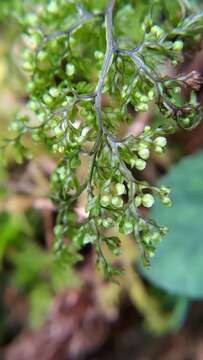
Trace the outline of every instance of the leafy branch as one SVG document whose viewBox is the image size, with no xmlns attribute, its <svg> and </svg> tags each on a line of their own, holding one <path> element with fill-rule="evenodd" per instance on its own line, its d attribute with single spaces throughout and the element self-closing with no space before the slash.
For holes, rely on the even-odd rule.
<svg viewBox="0 0 203 360">
<path fill-rule="evenodd" d="M 159 69 L 165 67 L 167 62 L 175 65 L 183 60 L 183 52 L 190 48 L 192 38 L 198 45 L 199 37 L 198 32 L 203 29 L 203 13 L 195 14 L 180 1 L 176 2 L 180 9 L 174 24 L 157 24 L 158 20 L 147 15 L 143 20 L 143 32 L 137 45 L 129 32 L 127 41 L 125 37 L 125 1 L 110 0 L 105 8 L 96 9 L 85 0 L 75 6 L 72 2 L 51 0 L 40 12 L 33 0 L 30 14 L 25 22 L 28 49 L 24 53 L 24 69 L 31 74 L 28 88 L 30 95 L 29 108 L 37 115 L 33 121 L 29 116 L 19 114 L 11 126 L 16 135 L 12 141 L 25 149 L 22 143 L 25 133 L 30 132 L 33 142 L 46 144 L 49 149 L 60 157 L 60 161 L 52 177 L 52 198 L 58 209 L 55 246 L 59 257 L 68 249 L 76 253 L 87 243 L 95 244 L 98 255 L 98 261 L 107 275 L 117 275 L 118 271 L 106 257 L 103 250 L 105 246 L 115 255 L 119 255 L 120 239 L 114 233 L 131 234 L 139 245 L 144 263 L 148 265 L 155 251 L 156 245 L 167 232 L 167 227 L 158 225 L 154 220 L 141 216 L 142 207 L 151 208 L 157 196 L 165 205 L 171 206 L 170 190 L 164 186 L 160 188 L 137 179 L 137 171 L 144 171 L 152 151 L 159 155 L 163 154 L 167 144 L 166 135 L 180 128 L 189 129 L 197 125 L 201 118 L 201 110 L 195 92 L 199 90 L 203 80 L 197 72 L 172 76 L 164 74 Z M 132 122 L 137 112 L 147 112 L 152 101 L 163 115 L 163 122 L 159 125 L 146 126 L 140 135 L 120 138 L 117 131 L 123 122 Z M 87 196 L 86 219 L 80 224 L 75 215 L 75 206 L 83 191 Z M 191 88 L 191 99 L 185 103 L 180 94 L 182 86 Z M 85 173 L 85 180 L 77 174 L 82 168 Z M 65 245 L 65 237 L 71 238 L 72 245 Z M 132 7 L 132 16 L 136 16 L 136 8 Z M 88 172 L 84 164 L 88 160 Z"/>
</svg>

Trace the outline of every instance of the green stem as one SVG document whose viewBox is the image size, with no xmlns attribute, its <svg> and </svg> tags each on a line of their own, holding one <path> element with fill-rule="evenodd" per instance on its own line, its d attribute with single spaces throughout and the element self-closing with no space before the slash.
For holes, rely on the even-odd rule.
<svg viewBox="0 0 203 360">
<path fill-rule="evenodd" d="M 115 0 L 111 0 L 107 8 L 105 16 L 106 28 L 106 51 L 102 67 L 97 86 L 95 93 L 95 107 L 97 116 L 98 126 L 99 128 L 97 138 L 94 149 L 94 153 L 93 158 L 91 163 L 89 179 L 88 184 L 88 192 L 92 194 L 92 180 L 94 172 L 96 160 L 98 153 L 100 149 L 102 137 L 105 132 L 105 129 L 103 124 L 102 115 L 102 93 L 104 86 L 106 77 L 109 71 L 112 62 L 114 49 L 113 28 L 113 11 L 115 4 Z"/>
</svg>

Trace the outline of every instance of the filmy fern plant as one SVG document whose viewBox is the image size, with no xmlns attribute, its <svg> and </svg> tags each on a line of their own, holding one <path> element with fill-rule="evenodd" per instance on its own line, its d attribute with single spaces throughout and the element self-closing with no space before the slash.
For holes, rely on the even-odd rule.
<svg viewBox="0 0 203 360">
<path fill-rule="evenodd" d="M 192 7 L 182 0 L 169 2 L 163 0 L 151 1 L 99 0 L 95 1 L 83 0 L 79 2 L 74 0 L 47 0 L 29 1 L 23 0 L 14 14 L 21 25 L 23 33 L 24 61 L 23 68 L 29 75 L 28 89 L 29 97 L 28 107 L 36 116 L 19 113 L 10 126 L 15 134 L 11 141 L 19 153 L 30 156 L 24 144 L 24 138 L 29 133 L 33 142 L 46 145 L 58 158 L 58 165 L 52 176 L 52 198 L 58 209 L 54 248 L 57 257 L 66 261 L 75 262 L 82 247 L 89 242 L 95 246 L 98 256 L 98 263 L 107 275 L 117 275 L 120 271 L 104 255 L 103 249 L 105 245 L 115 255 L 119 254 L 120 241 L 119 233 L 133 236 L 139 246 L 144 263 L 148 265 L 154 253 L 156 245 L 167 231 L 166 226 L 159 226 L 156 221 L 142 216 L 140 210 L 142 206 L 149 208 L 153 205 L 155 198 L 159 198 L 164 205 L 171 206 L 170 189 L 163 187 L 159 188 L 139 179 L 138 173 L 144 170 L 151 153 L 162 154 L 167 144 L 166 135 L 175 132 L 179 128 L 188 129 L 193 128 L 201 119 L 201 111 L 196 96 L 202 82 L 200 75 L 195 71 L 185 74 L 170 75 L 166 69 L 178 64 L 192 47 L 197 46 L 200 41 L 203 28 L 203 13 Z M 147 112 L 152 105 L 162 114 L 162 121 L 158 124 L 147 125 L 140 135 L 119 136 L 121 124 L 132 122 L 138 112 Z M 86 218 L 79 222 L 75 210 L 78 199 L 86 194 Z M 185 85 L 191 89 L 191 97 L 185 101 L 180 94 L 181 90 Z M 111 236 L 111 228 L 116 229 L 118 236 Z"/>
</svg>

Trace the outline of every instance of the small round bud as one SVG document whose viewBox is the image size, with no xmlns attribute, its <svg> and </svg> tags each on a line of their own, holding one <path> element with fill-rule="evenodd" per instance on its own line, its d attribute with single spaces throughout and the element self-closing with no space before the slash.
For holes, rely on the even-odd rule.
<svg viewBox="0 0 203 360">
<path fill-rule="evenodd" d="M 11 122 L 9 126 L 9 130 L 14 131 L 18 131 L 19 129 L 19 123 L 16 121 L 12 121 L 14 122 Z"/>
<path fill-rule="evenodd" d="M 96 50 L 94 53 L 95 58 L 98 60 L 102 60 L 104 57 L 104 56 L 103 52 L 99 51 Z"/>
<path fill-rule="evenodd" d="M 28 61 L 26 61 L 25 63 L 24 61 L 22 68 L 23 66 L 23 70 L 30 72 L 32 72 L 33 71 L 35 67 L 34 64 Z"/>
<path fill-rule="evenodd" d="M 163 30 L 157 25 L 154 25 L 153 27 L 152 25 L 151 32 L 153 34 L 158 38 L 163 34 Z"/>
<path fill-rule="evenodd" d="M 52 149 L 55 154 L 58 150 L 58 144 L 53 144 Z"/>
<path fill-rule="evenodd" d="M 28 14 L 25 19 L 25 21 L 26 21 L 28 25 L 33 26 L 37 24 L 38 20 L 37 15 L 33 13 L 29 14 Z"/>
<path fill-rule="evenodd" d="M 52 1 L 48 4 L 47 9 L 50 14 L 57 14 L 58 10 L 58 7 L 56 2 L 54 1 Z"/>
<path fill-rule="evenodd" d="M 139 150 L 142 149 L 148 149 L 149 145 L 145 142 L 141 140 L 139 143 Z M 144 130 L 145 132 L 149 132 L 146 130 L 146 131 Z"/>
<path fill-rule="evenodd" d="M 174 90 L 175 94 L 179 94 L 181 92 L 181 88 L 177 86 L 177 87 L 174 88 Z"/>
<path fill-rule="evenodd" d="M 146 27 L 151 27 L 152 25 L 152 20 L 150 16 L 146 16 L 143 23 L 141 24 L 145 26 L 144 29 L 146 29 Z"/>
<path fill-rule="evenodd" d="M 146 165 L 146 162 L 145 161 L 141 159 L 137 159 L 135 162 L 135 167 L 139 170 L 141 171 L 145 169 Z"/>
<path fill-rule="evenodd" d="M 144 194 L 142 198 L 142 203 L 145 207 L 149 208 L 153 206 L 151 205 L 153 205 L 155 200 L 154 201 L 154 197 L 150 194 Z"/>
<path fill-rule="evenodd" d="M 31 81 L 30 81 L 27 86 L 28 93 L 29 91 L 30 93 L 34 91 L 35 89 L 35 82 Z"/>
<path fill-rule="evenodd" d="M 72 36 L 70 36 L 69 41 L 70 46 L 74 46 L 76 42 L 75 38 Z"/>
<path fill-rule="evenodd" d="M 173 50 L 178 51 L 182 51 L 184 46 L 184 45 L 183 41 L 179 40 L 176 40 L 173 44 Z"/>
<path fill-rule="evenodd" d="M 148 96 L 144 95 L 143 94 L 140 98 L 140 101 L 144 103 L 147 103 L 149 100 Z"/>
<path fill-rule="evenodd" d="M 142 159 L 147 160 L 149 158 L 150 154 L 150 152 L 148 148 L 141 148 L 138 152 L 139 155 Z"/>
<path fill-rule="evenodd" d="M 137 90 L 137 92 L 136 90 L 134 96 L 139 99 L 142 97 L 142 93 L 141 92 Z"/>
<path fill-rule="evenodd" d="M 148 254 L 150 258 L 154 257 L 155 253 L 155 250 L 150 249 L 149 251 L 148 249 Z"/>
<path fill-rule="evenodd" d="M 142 104 L 142 102 L 138 105 L 137 106 L 137 110 L 141 112 L 147 112 L 148 110 L 148 104 L 147 104 L 143 102 Z"/>
<path fill-rule="evenodd" d="M 115 196 L 116 197 L 112 197 L 111 202 L 111 204 L 114 206 L 112 207 L 118 208 L 122 208 L 123 206 L 123 201 L 121 197 Z"/>
<path fill-rule="evenodd" d="M 181 120 L 182 125 L 186 127 L 190 126 L 190 118 L 187 117 L 182 119 Z"/>
<path fill-rule="evenodd" d="M 143 240 L 145 244 L 149 245 L 151 242 L 151 236 L 147 234 L 143 236 Z"/>
<path fill-rule="evenodd" d="M 123 184 L 117 183 L 115 186 L 115 188 L 117 195 L 121 195 L 125 193 L 125 186 Z"/>
<path fill-rule="evenodd" d="M 134 226 L 133 225 L 131 222 L 125 222 L 122 228 L 123 231 L 125 235 L 128 235 L 132 233 L 133 231 Z"/>
<path fill-rule="evenodd" d="M 39 111 L 41 112 L 37 114 L 38 120 L 41 125 L 45 120 L 46 118 L 46 113 Z"/>
<path fill-rule="evenodd" d="M 131 168 L 134 168 L 136 160 L 134 158 L 130 158 L 130 164 Z"/>
<path fill-rule="evenodd" d="M 138 208 L 142 203 L 142 200 L 141 195 L 140 197 L 139 195 L 135 197 L 135 204 Z"/>
<path fill-rule="evenodd" d="M 35 142 L 39 142 L 40 141 L 40 137 L 38 133 L 32 133 L 32 135 L 31 136 L 33 141 Z"/>
<path fill-rule="evenodd" d="M 34 47 L 38 47 L 36 46 L 40 45 L 41 42 L 43 37 L 41 33 L 39 32 L 33 32 L 29 38 L 31 43 Z"/>
<path fill-rule="evenodd" d="M 151 90 L 149 90 L 148 95 L 149 100 L 152 100 L 154 97 L 154 92 L 151 88 Z"/>
<path fill-rule="evenodd" d="M 64 146 L 59 146 L 58 148 L 58 152 L 61 153 L 65 152 L 64 151 Z M 77 166 L 72 166 L 72 159 L 71 161 L 71 168 L 75 168 Z"/>
<path fill-rule="evenodd" d="M 90 114 L 85 118 L 89 121 L 91 121 L 95 119 L 95 116 L 92 114 Z"/>
<path fill-rule="evenodd" d="M 157 231 L 156 231 L 152 234 L 151 239 L 154 244 L 158 244 L 160 242 L 161 238 L 160 233 Z"/>
<path fill-rule="evenodd" d="M 160 188 L 160 192 L 165 195 L 171 194 L 170 193 L 171 191 L 169 190 L 171 189 L 165 186 L 161 186 Z"/>
<path fill-rule="evenodd" d="M 154 142 L 156 146 L 163 147 L 165 147 L 167 145 L 167 141 L 165 137 L 161 136 L 160 136 L 156 138 Z"/>
<path fill-rule="evenodd" d="M 107 219 L 103 219 L 102 222 L 103 227 L 107 228 L 108 229 L 113 227 L 114 225 L 114 223 L 112 219 L 110 218 L 105 218 Z"/>
<path fill-rule="evenodd" d="M 43 100 L 46 105 L 51 105 L 53 103 L 53 99 L 50 95 L 46 94 L 43 96 Z"/>
<path fill-rule="evenodd" d="M 59 127 L 57 127 L 54 129 L 55 133 L 55 134 L 57 138 L 62 136 L 63 134 L 64 136 L 64 131 Z"/>
<path fill-rule="evenodd" d="M 37 59 L 41 62 L 47 60 L 48 56 L 47 52 L 42 50 L 40 50 L 37 55 Z"/>
<path fill-rule="evenodd" d="M 163 235 L 167 235 L 167 234 L 169 230 L 167 226 L 161 226 L 160 229 L 160 234 Z"/>
<path fill-rule="evenodd" d="M 172 65 L 177 66 L 178 62 L 178 61 L 174 59 L 174 60 L 171 61 Z"/>
<path fill-rule="evenodd" d="M 78 147 L 78 142 L 74 141 L 76 142 L 72 141 L 72 143 L 70 140 L 69 145 L 69 147 L 73 149 L 77 147 Z"/>
<path fill-rule="evenodd" d="M 22 56 L 24 60 L 28 61 L 32 61 L 33 59 L 33 52 L 31 50 L 27 49 L 23 52 L 23 56 Z"/>
<path fill-rule="evenodd" d="M 53 51 L 57 51 L 59 47 L 59 42 L 57 38 L 55 39 L 54 39 L 50 42 L 50 46 Z"/>
<path fill-rule="evenodd" d="M 66 73 L 69 77 L 73 76 L 75 72 L 75 68 L 74 64 L 67 64 L 66 67 Z"/>
<path fill-rule="evenodd" d="M 147 133 L 151 131 L 151 127 L 148 125 L 147 124 L 144 128 L 144 132 Z"/>
<path fill-rule="evenodd" d="M 172 200 L 167 196 L 166 196 L 162 198 L 162 203 L 167 206 L 169 207 L 172 206 Z"/>
<path fill-rule="evenodd" d="M 110 203 L 111 198 L 109 198 L 111 197 L 107 195 L 103 195 L 102 197 L 101 195 L 100 202 L 101 206 L 106 207 L 108 207 Z"/>
<path fill-rule="evenodd" d="M 53 97 L 55 98 L 59 96 L 60 94 L 60 90 L 54 87 L 53 87 L 49 89 L 49 94 Z"/>
<path fill-rule="evenodd" d="M 39 105 L 36 101 L 32 100 L 31 100 L 28 105 L 29 105 L 29 107 L 33 112 L 34 110 L 34 112 L 38 110 L 39 106 Z"/>
<path fill-rule="evenodd" d="M 154 150 L 157 155 L 162 155 L 163 153 L 163 148 L 159 146 L 155 146 Z"/>
</svg>

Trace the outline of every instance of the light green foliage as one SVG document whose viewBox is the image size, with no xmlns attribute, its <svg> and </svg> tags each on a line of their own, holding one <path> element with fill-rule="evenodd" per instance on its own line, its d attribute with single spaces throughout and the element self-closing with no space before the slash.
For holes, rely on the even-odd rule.
<svg viewBox="0 0 203 360">
<path fill-rule="evenodd" d="M 42 324 L 44 319 L 46 319 L 46 317 L 50 308 L 50 306 L 52 302 L 52 295 L 49 287 L 45 284 L 40 284 L 39 286 L 35 287 L 34 288 L 31 292 L 30 297 L 30 303 L 31 307 L 30 308 L 30 316 L 29 314 L 30 320 L 30 324 L 33 328 L 37 328 L 38 327 Z"/>
<path fill-rule="evenodd" d="M 9 216 L 8 213 L 4 212 L 0 214 L 0 229 L 1 233 L 0 250 L 0 268 L 2 267 L 2 263 L 7 249 L 9 248 L 7 247 L 14 245 L 14 241 L 16 245 L 20 244 L 23 239 L 25 240 L 26 233 L 24 224 L 21 218 L 19 217 L 13 216 Z"/>
<path fill-rule="evenodd" d="M 35 327 L 40 325 L 46 317 L 49 309 L 49 306 L 52 302 L 54 295 L 58 292 L 69 286 L 71 287 L 75 287 L 79 285 L 79 280 L 76 275 L 68 265 L 63 265 L 53 257 L 53 255 L 46 251 L 40 246 L 31 241 L 30 241 L 25 245 L 17 248 L 8 256 L 14 267 L 15 271 L 13 275 L 13 281 L 17 287 L 23 289 L 28 295 L 30 302 L 30 325 Z"/>
<path fill-rule="evenodd" d="M 159 221 L 166 223 L 169 226 L 170 230 L 166 240 L 159 245 L 157 252 L 152 262 L 150 269 L 144 270 L 144 275 L 154 284 L 166 290 L 171 293 L 186 296 L 190 298 L 203 298 L 203 284 L 202 280 L 203 272 L 203 264 L 202 260 L 203 246 L 203 224 L 202 220 L 203 208 L 203 151 L 183 160 L 171 169 L 169 174 L 162 179 L 162 183 L 166 183 L 170 185 L 173 190 L 173 196 L 174 204 L 172 208 L 167 210 L 157 203 L 150 216 L 155 216 Z"/>
<path fill-rule="evenodd" d="M 65 265 L 61 263 L 61 259 L 59 259 L 37 243 L 41 235 L 38 229 L 41 225 L 37 213 L 33 212 L 28 216 L 12 215 L 6 212 L 0 212 L 0 232 L 1 236 L 0 247 L 0 273 L 3 287 L 5 279 L 8 284 L 8 288 L 10 286 L 19 291 L 27 295 L 30 307 L 29 320 L 31 326 L 35 327 L 40 325 L 46 317 L 51 303 L 55 294 L 68 286 L 75 287 L 79 285 L 79 279 L 68 263 Z M 3 308 L 5 299 L 0 297 L 0 307 Z M 9 263 L 9 269 L 4 265 Z M 34 224 L 37 224 L 36 230 Z M 70 256 L 68 258 L 70 263 Z M 3 318 L 6 317 L 4 313 Z"/>
<path fill-rule="evenodd" d="M 52 198 L 58 208 L 58 214 L 54 249 L 57 256 L 67 262 L 77 258 L 77 252 L 87 243 L 93 243 L 97 250 L 99 263 L 107 275 L 115 275 L 119 273 L 105 257 L 103 253 L 104 244 L 115 254 L 119 253 L 119 238 L 106 235 L 105 228 L 113 227 L 122 233 L 132 234 L 139 245 L 144 263 L 148 265 L 157 243 L 166 232 L 166 227 L 161 227 L 154 221 L 141 217 L 139 206 L 151 207 L 158 196 L 165 205 L 170 205 L 169 192 L 136 179 L 136 171 L 143 171 L 152 151 L 159 155 L 165 151 L 166 141 L 165 136 L 181 127 L 189 129 L 195 126 L 199 121 L 201 113 L 195 94 L 203 80 L 197 72 L 174 76 L 164 75 L 165 63 L 177 64 L 183 60 L 183 52 L 190 48 L 190 44 L 200 40 L 199 35 L 203 28 L 203 12 L 194 13 L 192 8 L 182 1 L 173 1 L 173 7 L 168 5 L 168 1 L 158 1 L 154 2 L 148 1 L 89 1 L 44 0 L 44 1 L 22 1 L 19 11 L 16 15 L 23 29 L 25 46 L 23 67 L 29 77 L 28 89 L 30 98 L 28 105 L 35 113 L 35 119 L 19 115 L 15 121 L 13 142 L 19 154 L 30 156 L 23 143 L 24 136 L 29 133 L 35 143 L 46 144 L 49 150 L 58 156 L 59 160 L 58 166 L 52 177 Z M 139 136 L 118 137 L 118 130 L 123 123 L 132 122 L 136 113 L 148 111 L 151 102 L 155 103 L 157 108 L 163 115 L 163 120 L 159 127 L 147 126 Z M 84 224 L 79 224 L 74 209 L 79 196 L 84 192 L 88 193 L 86 206 L 87 218 Z M 188 86 L 194 90 L 191 100 L 186 102 L 176 96 L 182 86 Z M 84 167 L 85 160 L 88 162 L 88 171 L 82 179 L 78 174 L 78 170 Z M 67 247 L 63 241 L 66 236 L 72 240 L 72 245 Z"/>
</svg>

